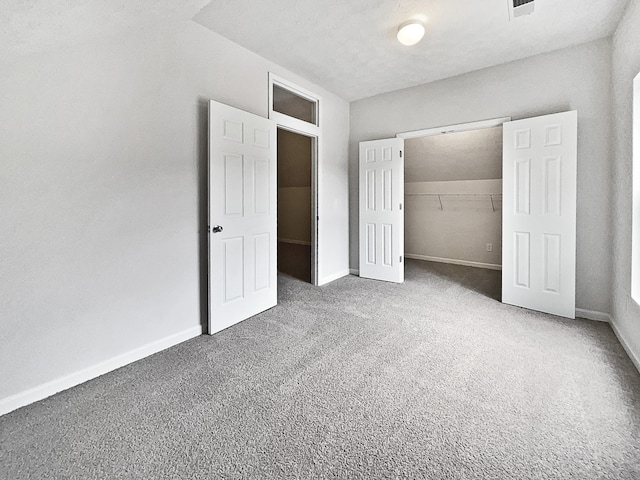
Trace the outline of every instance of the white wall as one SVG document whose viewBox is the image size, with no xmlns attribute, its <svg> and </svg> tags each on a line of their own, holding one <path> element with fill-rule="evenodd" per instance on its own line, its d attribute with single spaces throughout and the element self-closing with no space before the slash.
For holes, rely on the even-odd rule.
<svg viewBox="0 0 640 480">
<path fill-rule="evenodd" d="M 105 37 L 80 41 L 71 46 L 5 60 L 1 57 L 0 84 L 0 243 L 2 254 L 2 281 L 0 285 L 0 406 L 26 390 L 91 367 L 152 342 L 181 333 L 199 331 L 206 314 L 206 229 L 207 99 L 212 98 L 266 117 L 269 70 L 323 96 L 323 113 L 332 120 L 324 126 L 320 195 L 321 274 L 328 277 L 348 270 L 347 157 L 349 105 L 341 99 L 192 22 L 139 24 Z"/>
<path fill-rule="evenodd" d="M 631 231 L 632 209 L 632 121 L 633 79 L 640 71 L 640 1 L 631 1 L 613 39 L 613 103 L 614 121 L 612 130 L 613 136 L 613 212 L 610 223 L 613 234 L 613 287 L 612 291 L 613 303 L 612 314 L 614 325 L 620 338 L 636 361 L 636 365 L 640 370 L 640 307 L 631 297 Z"/>
<path fill-rule="evenodd" d="M 358 268 L 358 153 L 357 146 L 360 141 L 391 137 L 401 132 L 509 116 L 517 119 L 570 110 L 578 110 L 579 121 L 578 148 L 579 153 L 578 176 L 577 261 L 577 307 L 609 313 L 611 284 L 609 214 L 611 188 L 609 167 L 611 106 L 610 99 L 611 39 L 604 39 L 593 42 L 470 73 L 449 79 L 352 102 L 351 107 L 350 168 L 350 263 L 352 268 Z"/>
</svg>

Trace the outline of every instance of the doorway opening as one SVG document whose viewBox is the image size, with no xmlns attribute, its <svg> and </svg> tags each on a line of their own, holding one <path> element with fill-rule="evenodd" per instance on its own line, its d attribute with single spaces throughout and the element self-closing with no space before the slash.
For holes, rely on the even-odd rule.
<svg viewBox="0 0 640 480">
<path fill-rule="evenodd" d="M 313 221 L 314 203 L 313 173 L 316 138 L 279 127 L 277 131 L 277 164 L 277 235 L 278 239 L 277 256 L 277 267 L 279 271 L 309 283 L 314 283 L 315 273 L 315 257 Z"/>
<path fill-rule="evenodd" d="M 278 233 L 277 270 L 318 286 L 320 246 L 318 242 L 318 173 L 321 156 L 321 99 L 318 95 L 269 72 L 269 118 L 276 121 L 277 126 L 278 200 Z"/>
<path fill-rule="evenodd" d="M 420 269 L 428 268 L 440 277 L 444 277 L 499 301 L 501 297 L 502 233 L 502 163 L 503 141 L 502 123 L 506 119 L 500 119 L 488 124 L 468 124 L 397 135 L 405 137 L 405 258 L 433 263 L 419 265 Z M 476 267 L 472 271 L 464 267 Z"/>
</svg>

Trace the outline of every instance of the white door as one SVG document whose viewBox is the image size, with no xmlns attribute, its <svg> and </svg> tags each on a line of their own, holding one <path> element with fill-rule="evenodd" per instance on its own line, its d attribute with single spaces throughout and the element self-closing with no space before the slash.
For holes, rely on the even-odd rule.
<svg viewBox="0 0 640 480">
<path fill-rule="evenodd" d="M 400 283 L 404 281 L 404 161 L 403 156 L 404 140 L 400 138 L 360 142 L 359 157 L 359 236 L 360 266 L 359 273 L 361 277 Z"/>
<path fill-rule="evenodd" d="M 276 239 L 276 181 L 276 122 L 210 100 L 209 111 L 209 324 L 208 333 L 213 334 L 277 304 Z"/>
<path fill-rule="evenodd" d="M 577 111 L 560 113 L 504 123 L 503 134 L 503 241 L 502 299 L 505 303 L 575 319 L 576 202 L 577 140 Z"/>
</svg>

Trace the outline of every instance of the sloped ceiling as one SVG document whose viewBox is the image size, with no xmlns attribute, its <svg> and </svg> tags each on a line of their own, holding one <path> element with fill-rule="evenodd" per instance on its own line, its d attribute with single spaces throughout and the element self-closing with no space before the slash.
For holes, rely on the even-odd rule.
<svg viewBox="0 0 640 480">
<path fill-rule="evenodd" d="M 111 33 L 121 28 L 158 20 L 191 20 L 202 8 L 208 4 L 210 0 L 29 0 L 0 0 L 0 54 L 9 56 L 45 50 L 57 46 L 83 41 L 89 38 Z"/>
</svg>

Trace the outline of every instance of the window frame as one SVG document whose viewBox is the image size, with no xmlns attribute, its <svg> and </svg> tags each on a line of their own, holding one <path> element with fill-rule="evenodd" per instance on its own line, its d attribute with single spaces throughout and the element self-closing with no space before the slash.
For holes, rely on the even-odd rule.
<svg viewBox="0 0 640 480">
<path fill-rule="evenodd" d="M 269 72 L 268 107 L 268 115 L 270 119 L 274 119 L 278 124 L 282 124 L 299 131 L 316 135 L 320 134 L 321 128 L 321 102 L 321 97 L 287 80 Z M 280 88 L 288 91 L 315 104 L 315 123 L 307 122 L 274 110 L 273 107 L 273 92 L 274 84 Z"/>
<path fill-rule="evenodd" d="M 631 298 L 640 306 L 640 71 L 634 78 L 632 87 L 633 91 L 632 110 L 632 123 L 631 127 L 632 137 L 632 235 L 631 241 L 632 243 L 631 262 Z"/>
</svg>

